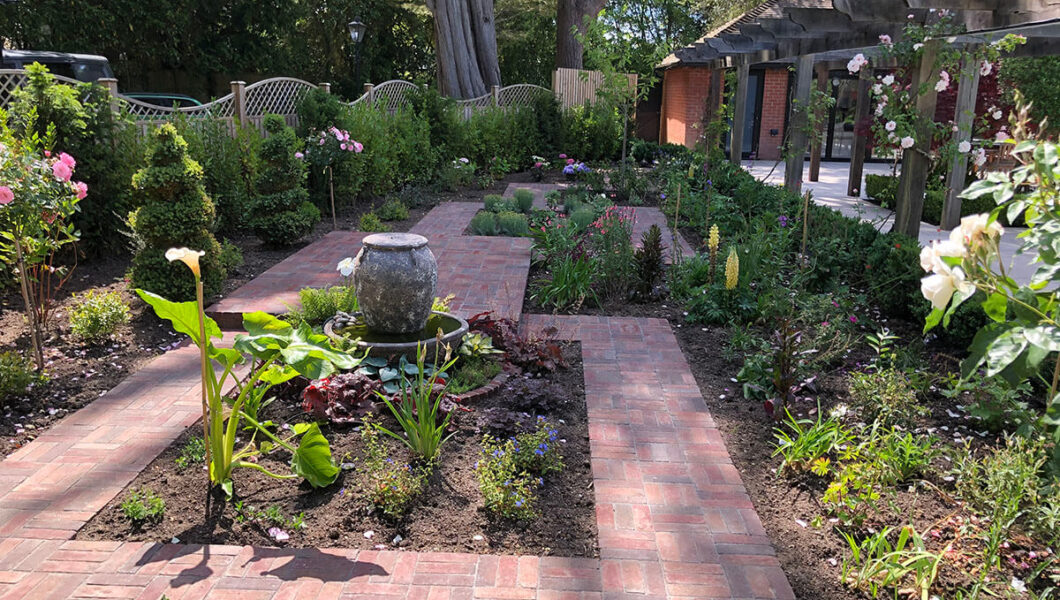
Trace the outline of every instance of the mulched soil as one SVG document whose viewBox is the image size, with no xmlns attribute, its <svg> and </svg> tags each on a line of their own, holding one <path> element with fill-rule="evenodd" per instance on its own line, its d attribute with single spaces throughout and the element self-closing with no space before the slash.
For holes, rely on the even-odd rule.
<svg viewBox="0 0 1060 600">
<path fill-rule="evenodd" d="M 131 253 L 119 258 L 83 259 L 76 267 L 71 278 L 55 296 L 55 313 L 46 337 L 47 382 L 35 386 L 21 397 L 0 397 L 0 460 L 35 438 L 64 416 L 90 403 L 159 354 L 173 347 L 181 340 L 143 304 L 128 285 L 126 275 L 131 263 Z M 91 290 L 118 291 L 131 307 L 131 322 L 121 328 L 110 343 L 97 347 L 85 345 L 70 335 L 68 312 L 73 294 Z M 229 238 L 242 250 L 245 264 L 232 270 L 222 289 L 222 298 L 274 265 L 333 230 L 329 213 L 301 243 L 281 248 L 265 246 L 250 233 Z M 16 350 L 30 356 L 30 341 L 23 311 L 23 303 L 17 287 L 0 288 L 0 352 Z M 509 182 L 531 182 L 529 173 L 518 173 L 496 182 L 486 189 L 471 188 L 448 192 L 423 191 L 424 206 L 410 208 L 409 219 L 386 223 L 395 231 L 408 231 L 437 203 L 451 201 L 481 202 L 486 193 L 503 193 Z M 356 230 L 361 215 L 384 202 L 382 198 L 339 207 L 339 229 Z"/>
<path fill-rule="evenodd" d="M 274 480 L 252 469 L 235 471 L 236 500 L 260 510 L 277 505 L 287 518 L 304 511 L 306 528 L 299 530 L 285 529 L 292 537 L 281 545 L 292 547 L 400 548 L 409 550 L 597 557 L 598 551 L 580 345 L 571 343 L 563 351 L 570 366 L 548 377 L 565 388 L 573 399 L 560 414 L 547 415 L 558 426 L 566 468 L 545 477 L 545 486 L 538 489 L 539 517 L 527 523 L 492 517 L 485 511 L 473 467 L 480 457 L 482 433 L 476 416 L 485 408 L 506 406 L 503 390 L 469 403 L 470 412 L 455 412 L 456 433 L 445 445 L 428 487 L 404 517 L 397 521 L 369 509 L 358 491 L 356 470 L 344 470 L 339 481 L 325 489 L 313 490 L 308 484 Z M 233 503 L 214 502 L 215 511 L 204 525 L 205 492 L 190 492 L 206 488 L 206 472 L 200 468 L 177 469 L 174 461 L 188 438 L 201 433 L 201 423 L 193 426 L 144 470 L 129 487 L 148 488 L 160 493 L 167 504 L 163 522 L 141 528 L 133 527 L 118 508 L 126 493 L 121 493 L 78 533 L 78 539 L 113 539 L 168 542 L 174 537 L 186 543 L 278 545 L 266 532 L 271 525 L 236 520 Z M 335 459 L 355 466 L 363 450 L 358 430 L 351 426 L 324 426 Z M 285 399 L 270 405 L 268 417 L 279 423 L 304 419 L 296 399 Z M 385 438 L 395 461 L 402 463 L 410 459 L 407 450 L 395 440 Z M 278 459 L 264 458 L 261 465 L 283 473 L 287 458 Z M 398 425 L 388 414 L 380 422 L 392 430 Z"/>
</svg>

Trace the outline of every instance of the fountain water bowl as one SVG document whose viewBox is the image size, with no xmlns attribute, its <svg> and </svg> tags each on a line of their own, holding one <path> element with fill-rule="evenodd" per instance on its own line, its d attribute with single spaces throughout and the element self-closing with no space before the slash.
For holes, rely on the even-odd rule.
<svg viewBox="0 0 1060 600">
<path fill-rule="evenodd" d="M 328 320 L 324 326 L 324 333 L 334 339 L 356 340 L 359 353 L 368 350 L 368 355 L 386 358 L 403 354 L 409 361 L 415 361 L 418 346 L 425 349 L 427 362 L 433 362 L 439 340 L 438 329 L 442 331 L 439 359 L 444 356 L 445 346 L 449 346 L 455 354 L 468 330 L 468 323 L 458 316 L 447 312 L 432 311 L 423 329 L 417 332 L 402 334 L 390 334 L 374 331 L 363 321 L 361 313 L 350 315 L 339 314 Z"/>
</svg>

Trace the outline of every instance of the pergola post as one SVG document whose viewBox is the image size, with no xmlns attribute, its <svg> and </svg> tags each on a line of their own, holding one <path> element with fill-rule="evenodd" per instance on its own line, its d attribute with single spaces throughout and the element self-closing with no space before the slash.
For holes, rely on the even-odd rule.
<svg viewBox="0 0 1060 600">
<path fill-rule="evenodd" d="M 861 197 L 864 163 L 866 158 L 869 136 L 855 135 L 853 141 L 848 181 L 848 196 L 855 197 Z M 874 79 L 874 70 L 866 65 L 861 68 L 857 91 L 857 96 L 854 120 L 856 128 L 868 118 L 870 114 L 872 101 L 871 96 L 871 90 Z"/>
<path fill-rule="evenodd" d="M 927 92 L 917 97 L 916 107 L 918 116 L 916 128 L 914 147 L 904 150 L 901 177 L 897 197 L 897 204 L 894 224 L 892 230 L 919 239 L 920 226 L 923 210 L 927 176 L 931 165 L 930 156 L 932 141 L 932 126 L 937 104 L 937 93 L 933 84 L 938 78 L 936 60 L 939 41 L 932 40 L 927 42 L 922 50 L 921 62 L 913 73 L 911 89 L 917 90 L 926 83 Z"/>
<path fill-rule="evenodd" d="M 704 171 L 708 173 L 712 166 L 710 162 L 710 155 L 720 143 L 714 123 L 721 118 L 720 109 L 723 99 L 724 74 L 720 66 L 711 70 L 711 78 L 703 123 L 703 138 L 707 159 L 704 164 Z"/>
<path fill-rule="evenodd" d="M 824 114 L 824 106 L 816 108 L 815 115 L 815 128 L 813 132 L 813 142 L 811 148 L 810 166 L 808 179 L 811 183 L 819 181 L 821 163 L 824 144 L 826 140 L 823 134 L 825 125 Z M 829 72 L 827 64 L 821 63 L 815 67 L 817 78 L 817 90 L 820 95 L 827 93 L 829 80 Z"/>
<path fill-rule="evenodd" d="M 805 155 L 808 143 L 808 137 L 806 129 L 808 125 L 808 112 L 811 101 L 811 89 L 814 60 L 814 55 L 805 55 L 798 57 L 796 65 L 796 78 L 795 95 L 792 106 L 789 128 L 789 143 L 787 147 L 787 159 L 785 177 L 785 186 L 790 192 L 801 193 L 803 172 L 805 163 Z"/>
<path fill-rule="evenodd" d="M 736 165 L 740 165 L 742 161 L 742 151 L 744 139 L 744 123 L 747 114 L 748 82 L 750 64 L 742 62 L 736 67 L 736 86 L 733 97 L 734 109 L 734 114 L 730 138 L 730 161 Z"/>
<path fill-rule="evenodd" d="M 963 142 L 970 142 L 974 123 L 980 76 L 979 63 L 974 57 L 974 48 L 967 48 L 962 61 L 955 112 L 955 120 L 958 128 L 954 135 L 954 143 L 959 146 Z M 947 185 L 947 192 L 942 212 L 941 227 L 947 231 L 958 226 L 961 214 L 961 194 L 965 186 L 969 155 L 958 151 L 951 162 Z"/>
</svg>

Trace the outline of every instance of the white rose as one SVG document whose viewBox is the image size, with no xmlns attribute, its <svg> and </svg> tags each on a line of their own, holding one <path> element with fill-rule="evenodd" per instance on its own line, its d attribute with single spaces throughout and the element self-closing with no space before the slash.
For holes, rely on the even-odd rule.
<svg viewBox="0 0 1060 600">
<path fill-rule="evenodd" d="M 951 234 L 951 241 L 958 233 L 960 242 L 975 251 L 985 240 L 1000 237 L 1004 232 L 1002 225 L 996 221 L 989 223 L 989 214 L 970 215 L 962 218 L 959 229 L 955 229 Z"/>
<path fill-rule="evenodd" d="M 1002 119 L 1004 113 L 1000 110 L 995 110 L 992 114 L 992 116 L 994 120 L 998 120 Z"/>
<path fill-rule="evenodd" d="M 885 128 L 888 132 L 892 132 L 896 130 L 897 126 L 897 124 L 895 121 L 891 120 L 892 121 L 888 121 L 885 125 Z"/>
<path fill-rule="evenodd" d="M 883 86 L 880 84 L 875 84 L 873 87 L 873 94 L 878 96 L 883 94 Z"/>
<path fill-rule="evenodd" d="M 894 75 L 888 74 L 882 79 L 882 83 L 885 85 L 889 86 L 894 84 L 895 80 L 895 79 Z"/>
<path fill-rule="evenodd" d="M 975 164 L 977 167 L 981 167 L 985 165 L 987 161 L 987 155 L 985 149 L 981 148 L 977 150 L 975 157 Z"/>
<path fill-rule="evenodd" d="M 959 267 L 953 268 L 943 265 L 935 271 L 935 273 L 923 278 L 921 282 L 921 291 L 924 297 L 929 300 L 935 309 L 944 309 L 949 303 L 953 295 L 957 291 L 964 293 L 970 292 L 974 286 L 966 280 L 963 272 Z"/>
<path fill-rule="evenodd" d="M 909 136 L 901 138 L 901 148 L 906 149 L 912 148 L 915 144 L 915 139 Z"/>
<path fill-rule="evenodd" d="M 993 64 L 989 61 L 985 60 L 981 62 L 980 71 L 981 76 L 985 77 L 990 75 L 993 69 Z"/>
<path fill-rule="evenodd" d="M 972 147 L 970 141 L 962 141 L 958 146 L 958 151 L 963 154 L 966 154 L 970 152 Z"/>
</svg>

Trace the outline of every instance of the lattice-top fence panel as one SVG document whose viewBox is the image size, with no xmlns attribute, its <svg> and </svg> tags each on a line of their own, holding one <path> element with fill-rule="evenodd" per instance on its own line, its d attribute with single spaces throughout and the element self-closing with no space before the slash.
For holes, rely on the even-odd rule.
<svg viewBox="0 0 1060 600">
<path fill-rule="evenodd" d="M 10 106 L 14 92 L 28 83 L 28 77 L 25 70 L 5 69 L 0 69 L 0 108 L 6 109 Z M 52 74 L 51 77 L 57 82 L 69 85 L 79 85 L 83 82 L 70 78 Z"/>
<path fill-rule="evenodd" d="M 531 106 L 537 97 L 545 94 L 550 95 L 552 94 L 551 90 L 543 87 L 530 84 L 517 84 L 501 88 L 498 92 L 498 104 L 501 106 Z"/>
<path fill-rule="evenodd" d="M 166 120 L 176 115 L 184 115 L 190 117 L 202 117 L 231 118 L 234 113 L 234 101 L 232 93 L 201 106 L 183 107 L 162 106 L 148 103 L 121 95 L 122 104 L 136 120 L 155 121 Z"/>
<path fill-rule="evenodd" d="M 249 85 L 245 88 L 245 97 L 246 115 L 251 116 L 256 116 L 268 114 L 295 115 L 298 102 L 308 91 L 318 87 L 303 80 L 285 77 L 268 79 Z"/>
<path fill-rule="evenodd" d="M 417 90 L 418 86 L 411 82 L 400 80 L 390 80 L 375 86 L 360 99 L 358 101 L 366 99 L 374 105 L 384 108 L 388 112 L 392 113 L 409 103 L 408 95 Z"/>
</svg>

